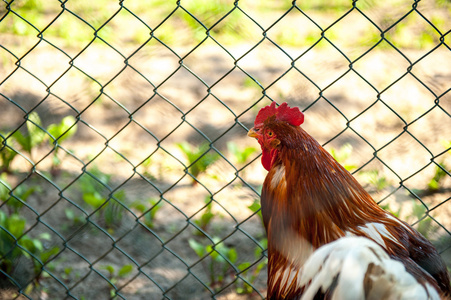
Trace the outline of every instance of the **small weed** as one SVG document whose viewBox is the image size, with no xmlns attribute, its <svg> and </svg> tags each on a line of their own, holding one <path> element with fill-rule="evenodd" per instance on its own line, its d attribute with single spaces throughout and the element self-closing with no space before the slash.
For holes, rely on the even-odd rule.
<svg viewBox="0 0 451 300">
<path fill-rule="evenodd" d="M 400 213 L 402 209 L 401 205 L 400 208 L 396 211 L 392 210 L 389 203 L 382 205 L 379 206 L 386 211 L 387 211 L 393 215 L 398 218 L 400 217 Z"/>
<path fill-rule="evenodd" d="M 217 153 L 213 152 L 213 153 L 209 152 L 209 148 L 210 148 L 209 144 L 204 144 L 199 147 L 195 147 L 185 142 L 179 143 L 177 145 L 186 157 L 188 161 L 188 169 L 189 173 L 193 176 L 193 185 L 197 183 L 196 178 L 201 174 L 205 172 L 209 166 L 213 164 L 220 157 Z"/>
<path fill-rule="evenodd" d="M 157 213 L 163 206 L 163 202 L 158 199 L 152 198 L 144 202 L 139 200 L 131 204 L 130 207 L 135 209 L 141 213 L 140 219 L 143 223 L 146 226 L 151 229 L 154 228 L 155 217 Z M 144 204 L 147 202 L 149 205 Z"/>
<path fill-rule="evenodd" d="M 258 150 L 254 147 L 247 147 L 239 148 L 237 144 L 233 142 L 229 142 L 228 141 L 227 146 L 228 151 L 232 154 L 236 162 L 237 163 L 241 165 L 246 163 L 249 159 L 251 155 L 257 151 Z"/>
<path fill-rule="evenodd" d="M 141 165 L 144 169 L 144 175 L 151 180 L 155 181 L 157 179 L 154 175 L 150 173 L 150 166 L 152 165 L 153 161 L 151 157 L 149 157 L 143 161 Z M 159 169 L 159 177 L 162 178 L 163 178 L 161 167 Z"/>
<path fill-rule="evenodd" d="M 82 199 L 95 213 L 100 220 L 104 221 L 106 228 L 111 232 L 120 224 L 122 217 L 121 203 L 125 202 L 126 195 L 124 191 L 118 191 L 108 198 L 103 195 L 99 190 L 110 184 L 111 175 L 101 172 L 98 168 L 94 167 L 89 172 L 89 174 L 86 173 L 81 176 L 78 181 L 78 185 L 82 193 Z"/>
<path fill-rule="evenodd" d="M 9 135 L 0 133 L 0 155 L 1 163 L 0 172 L 10 172 L 10 167 L 11 163 L 15 157 L 18 153 L 14 150 L 14 143 L 12 146 L 11 143 L 15 140 L 11 137 L 10 136 L 9 140 L 5 137 Z"/>
<path fill-rule="evenodd" d="M 0 270 L 6 274 L 10 274 L 17 283 L 29 284 L 19 288 L 27 290 L 33 288 L 34 284 L 38 284 L 39 280 L 49 274 L 42 270 L 42 265 L 46 263 L 46 267 L 49 271 L 53 267 L 50 261 L 60 250 L 58 247 L 44 248 L 44 241 L 52 240 L 50 234 L 46 233 L 42 233 L 36 237 L 31 237 L 28 233 L 27 219 L 22 215 L 22 209 L 28 198 L 35 192 L 42 189 L 37 186 L 28 187 L 24 185 L 18 185 L 13 190 L 7 181 L 7 175 L 4 173 L 0 175 L 0 198 L 2 201 L 2 210 L 0 210 Z M 29 273 L 25 274 L 20 270 L 24 260 L 31 262 L 32 266 Z M 7 277 L 0 278 L 0 285 L 9 285 Z"/>
<path fill-rule="evenodd" d="M 108 202 L 104 205 L 103 210 L 103 216 L 105 223 L 106 227 L 112 232 L 113 228 L 118 226 L 122 219 L 123 215 L 120 203 L 124 203 L 126 198 L 125 191 L 121 190 L 113 194 L 113 197 L 108 199 Z"/>
<path fill-rule="evenodd" d="M 44 130 L 39 116 L 36 112 L 33 112 L 28 115 L 26 125 L 28 132 L 25 136 L 19 130 L 15 131 L 13 135 L 18 143 L 22 146 L 22 149 L 29 153 L 31 157 L 32 149 L 41 144 L 46 138 L 46 134 Z"/>
<path fill-rule="evenodd" d="M 441 163 L 439 163 L 439 165 L 435 167 L 435 173 L 434 175 L 428 183 L 428 190 L 432 192 L 437 191 L 439 190 L 441 186 L 441 182 L 446 178 L 448 174 L 444 171 L 448 169 L 444 162 Z"/>
<path fill-rule="evenodd" d="M 412 213 L 406 218 L 409 223 L 412 223 L 417 221 L 418 220 L 422 219 L 422 220 L 417 223 L 416 228 L 423 236 L 429 239 L 431 239 L 427 237 L 437 232 L 439 228 L 439 226 L 433 223 L 431 218 L 427 216 L 423 219 L 422 218 L 427 214 L 427 208 L 420 202 L 415 201 L 412 208 Z"/>
<path fill-rule="evenodd" d="M 127 277 L 133 270 L 133 265 L 129 264 L 126 264 L 116 271 L 116 270 L 112 265 L 108 265 L 100 266 L 100 268 L 106 270 L 108 273 L 108 279 L 112 285 L 116 285 L 120 279 Z M 113 298 L 117 296 L 115 288 L 111 288 L 110 291 L 110 297 Z"/>
<path fill-rule="evenodd" d="M 372 170 L 368 171 L 360 171 L 359 174 L 360 174 L 363 181 L 369 184 L 370 184 L 376 188 L 376 190 L 380 191 L 387 187 L 389 183 L 386 177 L 382 175 L 380 175 L 378 170 Z"/>
<path fill-rule="evenodd" d="M 62 277 L 65 281 L 69 281 L 70 275 L 73 271 L 73 267 L 67 267 L 65 268 L 64 268 L 63 272 Z"/>
<path fill-rule="evenodd" d="M 74 210 L 70 209 L 71 208 L 67 208 L 64 210 L 66 218 L 71 221 L 71 224 L 78 225 L 83 223 L 84 222 L 82 216 L 78 215 L 75 214 Z"/>
<path fill-rule="evenodd" d="M 330 152 L 334 159 L 343 166 L 346 170 L 351 171 L 357 168 L 357 166 L 356 165 L 346 164 L 345 163 L 351 155 L 353 150 L 352 144 L 346 143 L 337 150 L 333 148 L 330 148 Z"/>
<path fill-rule="evenodd" d="M 249 206 L 248 207 L 252 212 L 257 214 L 259 217 L 263 225 L 263 219 L 261 209 L 261 205 L 259 200 L 257 199 L 255 200 L 254 200 L 253 204 L 252 204 Z"/>
<path fill-rule="evenodd" d="M 7 182 L 7 177 L 6 173 L 0 174 L 0 199 L 4 201 L 4 203 L 11 213 L 15 213 L 18 214 L 20 210 L 24 205 L 27 200 L 34 192 L 41 191 L 41 187 L 37 186 L 25 187 L 27 186 L 21 185 L 17 186 L 13 191 L 10 186 Z"/>
<path fill-rule="evenodd" d="M 260 261 L 252 272 L 249 272 L 253 264 L 250 262 L 244 262 L 237 266 L 241 272 L 239 276 L 245 280 L 237 280 L 235 286 L 238 294 L 248 294 L 252 293 L 254 289 L 250 284 L 254 283 L 257 278 L 259 274 L 267 264 L 267 259 L 262 259 L 264 260 Z M 257 261 L 261 259 L 262 255 L 262 249 L 267 249 L 267 238 L 263 237 L 259 242 L 260 246 L 255 247 L 254 256 Z M 253 212 L 257 214 L 263 225 L 263 220 L 261 210 L 261 206 L 259 200 L 255 200 L 254 203 L 247 207 Z"/>
<path fill-rule="evenodd" d="M 422 220 L 416 224 L 417 229 L 421 234 L 427 238 L 432 234 L 436 233 L 440 226 L 433 224 L 432 219 L 427 216 L 423 218 L 427 212 L 427 208 L 420 202 L 413 200 L 412 211 L 410 214 L 405 217 L 405 221 L 410 224 L 414 223 L 418 220 Z M 403 206 L 401 206 L 396 212 L 391 209 L 389 204 L 381 205 L 381 208 L 391 213 L 395 216 L 399 218 L 402 211 Z"/>
<path fill-rule="evenodd" d="M 434 175 L 428 183 L 428 189 L 431 193 L 432 192 L 438 191 L 441 187 L 444 179 L 448 176 L 451 171 L 445 163 L 444 160 L 437 165 L 436 166 Z M 442 141 L 442 145 L 446 148 L 449 153 L 451 153 L 451 141 Z"/>
<path fill-rule="evenodd" d="M 222 215 L 218 212 L 213 212 L 212 209 L 212 205 L 213 201 L 211 197 L 207 196 L 205 199 L 205 206 L 202 213 L 199 218 L 195 219 L 194 222 L 204 233 L 206 233 L 210 224 L 211 224 L 212 219 L 217 216 L 221 216 Z M 204 235 L 199 231 L 195 231 L 195 234 L 200 235 Z"/>
<path fill-rule="evenodd" d="M 241 272 L 240 276 L 247 281 L 236 281 L 236 290 L 238 294 L 249 294 L 253 292 L 253 288 L 250 284 L 254 283 L 260 273 L 267 264 L 267 260 L 264 259 L 258 263 L 255 269 L 251 272 L 249 272 L 250 268 L 253 265 L 249 262 L 245 262 L 240 264 L 238 268 Z M 265 238 L 259 241 L 260 245 L 255 248 L 254 255 L 255 259 L 258 260 L 262 257 L 262 249 L 267 249 L 267 239 Z"/>
<path fill-rule="evenodd" d="M 47 127 L 47 132 L 51 135 L 51 139 L 49 139 L 50 144 L 61 143 L 75 134 L 77 130 L 77 126 L 75 118 L 72 116 L 67 116 L 58 124 L 52 124 Z M 52 169 L 51 173 L 53 174 L 57 173 L 57 169 L 61 162 L 57 155 L 59 147 L 56 147 L 53 153 L 52 165 Z"/>
<path fill-rule="evenodd" d="M 28 153 L 31 158 L 32 149 L 40 144 L 45 140 L 46 134 L 42 129 L 41 120 L 36 112 L 33 112 L 28 115 L 28 118 L 26 124 L 27 130 L 27 134 L 23 134 L 18 128 L 14 132 L 6 133 L 0 133 L 0 139 L 1 143 L 0 152 L 0 157 L 2 160 L 2 165 L 1 170 L 5 172 L 11 172 L 10 167 L 12 161 L 17 155 L 20 150 Z"/>
<path fill-rule="evenodd" d="M 236 262 L 237 258 L 237 253 L 235 249 L 227 246 L 222 242 L 220 242 L 220 238 L 216 237 L 212 238 L 214 245 L 209 244 L 205 246 L 193 239 L 189 239 L 189 245 L 195 252 L 200 259 L 207 255 L 211 258 L 207 268 L 209 274 L 210 280 L 209 286 L 215 289 L 221 286 L 228 272 L 229 262 L 228 264 L 227 259 L 231 263 Z M 203 264 L 206 260 L 202 260 Z"/>
<path fill-rule="evenodd" d="M 14 274 L 18 263 L 22 257 L 29 261 L 31 260 L 33 264 L 33 277 L 36 282 L 38 282 L 42 274 L 42 266 L 41 262 L 45 264 L 55 255 L 59 252 L 59 248 L 55 247 L 45 250 L 43 244 L 43 240 L 50 240 L 50 235 L 47 233 L 42 233 L 36 238 L 32 238 L 26 234 L 26 219 L 17 213 L 7 214 L 0 209 L 0 269 L 7 274 Z M 34 257 L 38 258 L 40 261 L 36 260 Z"/>
<path fill-rule="evenodd" d="M 77 127 L 75 120 L 72 116 L 68 116 L 63 119 L 60 124 L 51 124 L 45 129 L 42 124 L 40 117 L 36 112 L 28 114 L 26 125 L 27 131 L 25 135 L 18 129 L 11 133 L 0 133 L 0 157 L 2 164 L 1 171 L 7 172 L 11 172 L 10 167 L 12 161 L 18 154 L 20 150 L 28 153 L 32 158 L 32 150 L 42 144 L 45 140 L 49 139 L 48 132 L 51 136 L 50 143 L 61 142 L 75 134 Z M 52 170 L 60 164 L 60 160 L 57 156 L 58 147 L 54 151 Z"/>
</svg>

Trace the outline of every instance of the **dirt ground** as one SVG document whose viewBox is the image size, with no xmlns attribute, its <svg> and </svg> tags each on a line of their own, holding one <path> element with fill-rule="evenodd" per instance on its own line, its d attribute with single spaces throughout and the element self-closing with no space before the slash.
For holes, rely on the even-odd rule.
<svg viewBox="0 0 451 300">
<path fill-rule="evenodd" d="M 443 45 L 423 58 L 431 49 L 405 51 L 403 56 L 393 49 L 374 49 L 349 67 L 349 62 L 331 46 L 314 49 L 296 60 L 294 69 L 288 56 L 266 40 L 254 50 L 254 44 L 240 44 L 227 49 L 236 58 L 246 55 L 237 62 L 211 41 L 207 41 L 186 57 L 181 66 L 178 57 L 156 42 L 145 46 L 124 65 L 124 60 L 108 47 L 93 44 L 73 64 L 86 74 L 68 65 L 68 58 L 43 42 L 22 61 L 22 66 L 43 81 L 41 82 L 20 68 L 0 86 L 0 131 L 10 131 L 20 125 L 24 116 L 19 106 L 28 111 L 35 107 L 45 126 L 59 122 L 66 114 L 79 118 L 77 134 L 61 144 L 75 155 L 60 152 L 61 172 L 50 181 L 39 174 L 48 174 L 52 162 L 51 147 L 43 145 L 32 153 L 32 161 L 36 163 L 35 173 L 28 177 L 32 165 L 19 157 L 12 166 L 21 175 L 9 177 L 13 186 L 23 180 L 42 187 L 42 191 L 31 196 L 23 213 L 35 225 L 29 235 L 47 232 L 53 237 L 47 246 L 57 245 L 62 251 L 47 268 L 48 276 L 43 277 L 38 288 L 31 292 L 33 299 L 109 299 L 112 288 L 105 279 L 112 280 L 104 266 L 112 266 L 117 270 L 128 264 L 133 264 L 133 271 L 124 278 L 116 278 L 116 288 L 123 299 L 206 299 L 212 294 L 201 282 L 207 285 L 211 257 L 201 261 L 189 245 L 190 239 L 206 242 L 193 224 L 202 212 L 206 197 L 212 196 L 214 217 L 207 231 L 210 236 L 225 240 L 223 244 L 239 253 L 236 266 L 243 262 L 255 262 L 256 241 L 264 239 L 264 231 L 259 218 L 248 207 L 258 199 L 258 191 L 266 174 L 258 159 L 259 151 L 252 155 L 253 161 L 244 169 L 227 149 L 228 141 L 242 146 L 258 147 L 257 143 L 245 135 L 259 109 L 274 100 L 301 107 L 305 114 L 304 129 L 328 149 L 338 149 L 347 142 L 353 146 L 352 154 L 344 163 L 363 167 L 360 171 L 377 171 L 379 178 L 384 177 L 388 184 L 378 190 L 357 171 L 356 176 L 378 201 L 396 211 L 401 208 L 401 217 L 413 224 L 412 209 L 416 193 L 430 210 L 429 215 L 441 226 L 431 234 L 447 263 L 451 262 L 450 236 L 445 231 L 451 232 L 451 177 L 445 177 L 438 192 L 427 192 L 427 184 L 435 173 L 435 162 L 451 166 L 451 156 L 443 142 L 450 142 L 451 122 L 451 53 Z M 85 225 L 71 223 L 64 211 L 69 208 L 81 213 L 77 205 L 85 209 L 81 193 L 72 182 L 86 169 L 92 172 L 94 164 L 102 173 L 111 174 L 110 188 L 112 192 L 123 191 L 126 195 L 125 205 L 151 198 L 162 199 L 163 207 L 155 214 L 154 227 L 146 230 L 126 208 L 120 208 L 123 217 L 110 229 L 93 215 L 92 222 Z M 193 185 L 182 164 L 188 163 L 176 143 L 186 141 L 194 145 L 201 145 L 208 138 L 223 156 L 198 178 L 199 183 Z M 260 299 L 258 293 L 239 295 L 232 281 L 236 272 L 229 267 L 215 299 Z M 265 267 L 251 283 L 261 295 L 265 296 L 266 274 Z M 296 57 L 308 48 L 287 48 L 286 52 Z M 173 48 L 180 57 L 191 51 L 191 47 Z M 368 49 L 350 49 L 351 56 L 357 57 Z M 264 91 L 243 72 L 249 74 L 265 87 Z M 151 164 L 147 167 L 140 163 L 150 156 Z M 6 62 L 4 69 L 8 75 L 12 69 Z M 12 43 L 5 37 L 0 37 L 0 43 Z M 54 84 L 55 80 L 69 68 L 66 74 Z M 104 85 L 101 94 L 99 85 L 89 77 Z M 132 53 L 133 49 L 123 48 L 123 52 Z M 27 264 L 20 271 L 26 273 Z M 50 95 L 43 83 L 49 86 Z"/>
</svg>

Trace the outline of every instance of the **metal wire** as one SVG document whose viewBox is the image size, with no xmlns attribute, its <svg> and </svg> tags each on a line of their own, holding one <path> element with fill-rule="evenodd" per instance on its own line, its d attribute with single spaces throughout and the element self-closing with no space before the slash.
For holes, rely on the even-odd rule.
<svg viewBox="0 0 451 300">
<path fill-rule="evenodd" d="M 146 12 L 136 11 L 128 1 L 105 3 L 105 14 L 86 4 L 79 7 L 72 1 L 56 1 L 45 5 L 39 1 L 4 0 L 0 13 L 0 55 L 1 62 L 0 101 L 5 110 L 0 116 L 12 121 L 0 122 L 1 157 L 0 198 L 0 290 L 13 299 L 88 299 L 94 295 L 103 299 L 221 299 L 225 296 L 245 294 L 252 298 L 264 299 L 266 286 L 266 246 L 258 208 L 238 216 L 222 201 L 223 195 L 240 191 L 239 198 L 258 199 L 261 182 L 253 181 L 247 174 L 260 164 L 257 152 L 241 164 L 233 160 L 223 143 L 232 137 L 243 137 L 255 118 L 256 108 L 281 99 L 274 97 L 272 91 L 292 73 L 309 83 L 316 94 L 307 101 L 296 101 L 306 114 L 326 104 L 346 125 L 322 141 L 324 146 L 342 142 L 341 138 L 350 133 L 356 136 L 357 142 L 371 149 L 372 155 L 364 158 L 353 171 L 356 176 L 376 163 L 398 182 L 377 199 L 383 206 L 399 193 L 405 193 L 425 210 L 411 222 L 415 227 L 432 223 L 442 234 L 438 250 L 449 256 L 451 229 L 439 221 L 439 216 L 446 213 L 450 198 L 448 183 L 451 177 L 448 163 L 451 144 L 437 152 L 421 139 L 413 128 L 437 111 L 441 112 L 442 123 L 450 123 L 449 84 L 438 93 L 434 85 L 413 70 L 439 51 L 451 51 L 448 42 L 451 30 L 426 14 L 418 1 L 409 2 L 409 7 L 383 27 L 368 8 L 375 4 L 360 1 L 340 2 L 326 27 L 318 19 L 316 10 L 294 1 L 277 5 L 275 21 L 266 23 L 254 16 L 258 7 L 241 2 L 216 1 L 203 14 L 199 12 L 205 1 L 177 2 L 158 1 L 146 8 Z M 434 98 L 432 104 L 411 120 L 385 99 L 387 93 L 407 78 L 412 78 Z M 437 39 L 418 59 L 412 59 L 390 35 L 411 17 L 420 18 Z M 394 51 L 408 66 L 401 74 L 381 88 L 356 65 L 379 50 Z M 354 58 L 337 41 L 334 31 L 351 15 L 360 16 L 377 35 L 368 48 Z M 351 115 L 342 110 L 339 102 L 327 92 L 353 74 L 376 94 L 358 113 Z M 402 123 L 402 130 L 381 145 L 376 145 L 357 124 L 381 104 Z M 400 141 L 403 136 L 408 136 L 425 151 L 428 162 L 404 176 L 381 154 Z M 327 84 L 317 82 L 303 65 L 303 59 L 327 46 L 345 61 L 347 67 Z M 293 13 L 318 31 L 312 42 L 299 48 L 300 52 L 294 56 L 287 45 L 282 45 L 273 32 Z M 245 61 L 263 48 L 270 48 L 289 61 L 288 67 L 268 81 L 245 65 Z M 177 60 L 174 70 L 155 69 L 164 77 L 155 81 L 154 70 L 143 70 L 137 60 L 148 54 L 148 45 L 159 47 Z M 258 94 L 237 105 L 217 92 L 237 74 L 258 88 Z M 142 102 L 132 105 L 116 94 L 116 83 L 133 72 L 133 80 L 142 80 L 149 91 Z M 200 86 L 196 101 L 188 105 L 165 90 L 169 82 L 178 80 L 182 71 Z M 220 68 L 219 75 L 213 79 L 198 70 L 203 48 L 209 44 L 232 62 L 227 67 L 210 64 L 209 68 Z M 98 59 L 111 52 L 120 68 L 102 77 L 80 62 L 92 51 L 97 52 Z M 221 127 L 214 127 L 215 135 L 199 125 L 198 110 L 212 104 L 232 121 Z M 124 18 L 146 31 L 147 36 L 136 41 L 119 43 L 127 37 L 111 30 L 113 23 Z M 247 46 L 237 54 L 234 43 L 225 42 L 220 32 L 243 23 L 252 28 L 252 37 L 236 38 Z M 159 100 L 172 114 L 168 117 L 156 115 L 171 124 L 168 130 L 162 131 L 141 117 Z M 60 70 L 50 70 L 51 77 L 29 63 L 42 53 L 42 47 L 64 58 L 56 58 Z M 436 168 L 436 183 L 444 184 L 431 190 L 413 188 L 408 181 L 419 177 L 430 168 Z M 234 175 L 220 180 L 206 180 L 205 172 L 195 170 L 207 160 L 206 169 L 218 165 Z M 13 89 L 26 74 L 35 84 L 31 89 L 24 80 L 22 89 L 36 93 L 34 103 Z M 181 151 L 184 139 L 199 144 L 197 156 L 185 160 Z M 67 89 L 80 97 L 59 94 L 59 84 L 71 79 L 73 72 L 82 78 Z M 65 18 L 73 20 L 73 34 L 87 32 L 84 37 L 62 36 L 64 30 L 72 30 L 59 24 Z M 126 142 L 131 129 L 141 132 L 139 141 L 131 141 L 128 152 L 117 146 Z M 172 163 L 159 176 L 148 170 L 167 160 Z M 50 125 L 68 116 L 73 117 L 58 131 Z M 181 205 L 173 194 L 180 189 L 186 201 L 196 203 Z M 131 99 L 140 92 L 139 88 L 127 90 L 125 97 Z M 189 36 L 181 23 L 193 27 L 194 36 Z M 429 202 L 430 194 L 442 195 L 441 201 Z M 313 2 L 325 9 L 332 9 L 319 0 Z M 194 133 L 197 138 L 188 139 L 187 131 Z M 179 27 L 170 29 L 175 19 Z M 206 197 L 204 204 L 198 204 L 201 197 Z M 106 106 L 110 115 L 102 114 Z M 85 140 L 89 151 L 83 151 Z"/>
</svg>

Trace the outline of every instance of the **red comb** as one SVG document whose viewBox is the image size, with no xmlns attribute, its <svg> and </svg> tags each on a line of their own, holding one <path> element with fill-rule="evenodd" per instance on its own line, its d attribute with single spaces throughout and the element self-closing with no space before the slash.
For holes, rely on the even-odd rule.
<svg viewBox="0 0 451 300">
<path fill-rule="evenodd" d="M 304 120 L 304 116 L 302 112 L 296 107 L 290 108 L 286 102 L 282 103 L 277 109 L 275 106 L 275 102 L 272 102 L 271 105 L 265 107 L 260 110 L 255 120 L 254 125 L 256 127 L 263 124 L 269 117 L 275 115 L 278 120 L 286 122 L 294 126 L 298 126 L 302 124 Z"/>
</svg>

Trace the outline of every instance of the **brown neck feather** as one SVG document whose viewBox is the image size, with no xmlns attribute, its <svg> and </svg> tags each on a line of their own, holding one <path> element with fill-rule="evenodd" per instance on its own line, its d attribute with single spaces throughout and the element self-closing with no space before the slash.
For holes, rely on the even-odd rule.
<svg viewBox="0 0 451 300">
<path fill-rule="evenodd" d="M 264 182 L 261 201 L 263 218 L 268 237 L 269 273 L 273 274 L 278 270 L 297 269 L 302 266 L 306 258 L 318 247 L 344 236 L 346 231 L 352 226 L 358 226 L 372 220 L 377 221 L 385 214 L 349 172 L 345 169 L 309 135 L 298 126 L 295 132 L 292 130 L 286 134 L 288 138 L 281 141 L 278 157 Z M 268 283 L 268 296 L 291 282 L 276 276 L 270 276 Z M 298 287 L 289 285 L 283 288 L 290 296 L 299 293 Z M 279 176 L 280 168 L 284 168 L 285 176 L 274 187 L 273 178 Z"/>
<path fill-rule="evenodd" d="M 344 231 L 352 225 L 357 226 L 373 219 L 376 221 L 385 214 L 351 174 L 345 169 L 315 140 L 303 130 L 299 126 L 296 134 L 291 136 L 288 143 L 282 141 L 278 159 L 275 163 L 275 167 L 269 172 L 264 184 L 262 196 L 262 209 L 267 231 L 272 229 L 282 232 L 286 230 L 295 231 L 309 242 L 316 248 L 343 235 Z M 280 165 L 284 165 L 286 184 L 281 184 L 275 188 L 272 187 L 270 181 L 275 169 Z M 268 227 L 271 218 L 271 228 Z M 323 230 L 326 225 L 328 230 Z M 335 233 L 331 229 L 336 228 Z"/>
</svg>

